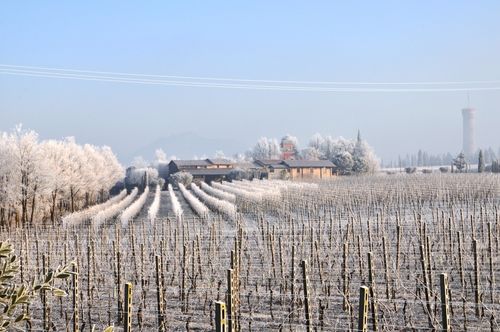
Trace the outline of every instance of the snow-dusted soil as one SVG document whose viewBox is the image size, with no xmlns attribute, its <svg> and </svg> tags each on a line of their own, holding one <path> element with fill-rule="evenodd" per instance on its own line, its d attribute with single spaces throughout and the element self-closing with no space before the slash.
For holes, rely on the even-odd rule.
<svg viewBox="0 0 500 332">
<path fill-rule="evenodd" d="M 448 273 L 453 313 L 450 321 L 455 330 L 464 330 L 464 323 L 470 331 L 500 330 L 495 317 L 500 317 L 499 297 L 500 263 L 500 221 L 496 212 L 500 206 L 500 177 L 492 175 L 435 175 L 415 177 L 347 177 L 314 186 L 297 187 L 284 192 L 279 200 L 266 202 L 261 205 L 238 201 L 239 216 L 236 222 L 211 211 L 207 220 L 197 217 L 180 193 L 175 191 L 185 213 L 181 221 L 174 218 L 167 190 L 162 192 L 159 214 L 153 226 L 147 218 L 147 211 L 155 193 L 150 193 L 142 210 L 125 230 L 117 221 L 106 223 L 98 230 L 83 225 L 76 228 L 40 228 L 23 232 L 11 231 L 4 233 L 19 249 L 24 262 L 23 276 L 33 276 L 40 267 L 40 254 L 50 252 L 50 267 L 76 256 L 80 269 L 80 322 L 100 330 L 117 322 L 118 287 L 122 289 L 125 281 L 133 284 L 133 309 L 132 322 L 134 330 L 157 331 L 157 297 L 155 255 L 163 261 L 163 284 L 166 331 L 213 331 L 214 300 L 224 301 L 235 236 L 241 233 L 240 272 L 241 331 L 305 331 L 304 300 L 301 260 L 306 260 L 312 324 L 320 331 L 347 331 L 357 324 L 359 286 L 368 284 L 368 252 L 372 252 L 374 287 L 377 301 L 379 329 L 390 331 L 440 329 L 439 273 Z M 58 332 L 71 322 L 63 313 L 71 309 L 71 296 L 60 302 L 50 297 L 50 319 Z M 483 317 L 476 317 L 474 299 L 476 287 L 472 249 L 473 238 L 477 240 L 479 253 L 479 287 L 482 297 Z M 40 303 L 38 297 L 33 305 L 33 330 L 41 329 Z M 464 273 L 462 285 L 457 232 L 460 232 L 461 263 Z M 120 285 L 117 284 L 117 251 L 120 252 Z M 419 249 L 423 245 L 426 263 L 423 271 Z M 429 290 L 430 313 L 425 298 L 426 284 Z M 491 257 L 489 246 L 488 227 L 491 227 Z M 490 261 L 495 284 L 490 283 Z M 88 266 L 88 245 L 91 253 Z M 342 255 L 347 248 L 345 262 Z M 344 299 L 348 307 L 343 309 Z"/>
</svg>

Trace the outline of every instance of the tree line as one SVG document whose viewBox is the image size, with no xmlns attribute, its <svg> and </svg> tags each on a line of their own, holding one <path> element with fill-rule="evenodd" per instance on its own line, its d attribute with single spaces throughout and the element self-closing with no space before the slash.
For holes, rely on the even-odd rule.
<svg viewBox="0 0 500 332">
<path fill-rule="evenodd" d="M 19 125 L 13 131 L 0 133 L 0 224 L 15 223 L 32 224 L 38 221 L 49 221 L 56 222 L 65 212 L 73 212 L 106 199 L 109 191 L 117 181 L 123 178 L 124 174 L 123 168 L 110 148 L 106 146 L 100 147 L 88 144 L 80 145 L 71 137 L 60 140 L 40 140 L 37 133 L 31 130 L 25 130 Z"/>
</svg>

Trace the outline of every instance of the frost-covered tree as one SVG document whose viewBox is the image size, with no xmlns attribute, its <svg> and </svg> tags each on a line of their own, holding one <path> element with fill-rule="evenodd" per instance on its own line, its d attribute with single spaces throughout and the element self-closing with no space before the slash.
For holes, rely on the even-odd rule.
<svg viewBox="0 0 500 332">
<path fill-rule="evenodd" d="M 316 147 L 308 147 L 303 149 L 302 149 L 299 154 L 299 159 L 306 160 L 320 160 L 321 158 L 321 154 L 320 150 L 315 148 Z"/>
<path fill-rule="evenodd" d="M 144 168 L 148 166 L 148 162 L 141 156 L 135 156 L 133 160 L 131 165 L 137 168 Z"/>
<path fill-rule="evenodd" d="M 337 172 L 342 175 L 349 175 L 353 173 L 353 169 L 355 164 L 354 159 L 352 155 L 349 151 L 343 151 L 339 153 L 332 159 L 332 161 L 336 166 L 337 168 Z"/>
<path fill-rule="evenodd" d="M 280 159 L 281 155 L 281 150 L 280 146 L 278 142 L 275 138 L 269 140 L 269 155 L 268 159 Z"/>
<path fill-rule="evenodd" d="M 372 148 L 363 140 L 358 136 L 352 155 L 354 163 L 353 168 L 354 173 L 360 174 L 363 173 L 374 173 L 378 169 L 379 165 L 377 158 Z"/>
<path fill-rule="evenodd" d="M 182 171 L 170 175 L 170 183 L 171 183 L 173 187 L 179 188 L 179 184 L 183 184 L 185 187 L 189 187 L 193 179 L 193 177 L 190 173 Z"/>
<path fill-rule="evenodd" d="M 168 163 L 167 155 L 164 151 L 164 150 L 160 148 L 155 150 L 155 154 L 156 162 L 159 163 Z"/>
<path fill-rule="evenodd" d="M 485 169 L 485 163 L 483 155 L 483 151 L 481 150 L 479 150 L 478 161 L 478 173 L 483 173 Z"/>
<path fill-rule="evenodd" d="M 18 199 L 20 207 L 20 218 L 22 223 L 33 222 L 38 202 L 36 199 L 45 194 L 53 177 L 44 157 L 39 148 L 38 136 L 36 132 L 23 130 L 21 126 L 17 126 L 13 133 L 11 134 L 13 147 L 13 168 L 12 179 L 19 191 Z"/>
<path fill-rule="evenodd" d="M 18 190 L 17 178 L 15 175 L 14 152 L 14 146 L 13 137 L 5 133 L 1 133 L 0 138 L 0 220 L 3 225 L 7 219 L 10 219 L 10 216 L 16 213 L 15 207 L 17 204 L 17 199 L 19 194 Z"/>
<path fill-rule="evenodd" d="M 325 141 L 321 134 L 317 133 L 310 138 L 309 143 L 309 147 L 313 148 L 319 151 L 321 150 L 323 145 Z"/>
<path fill-rule="evenodd" d="M 460 172 L 466 171 L 465 170 L 467 163 L 465 156 L 465 155 L 462 151 L 453 161 L 453 166 Z"/>
<path fill-rule="evenodd" d="M 51 140 L 39 141 L 38 136 L 34 131 L 24 130 L 19 126 L 9 133 L 0 133 L 0 223 L 5 224 L 14 220 L 25 223 L 31 223 L 49 218 L 53 223 L 63 214 L 69 211 L 74 211 L 103 199 L 104 194 L 123 176 L 123 170 L 116 157 L 108 147 L 98 147 L 90 145 L 79 146 L 72 137 L 61 141 Z"/>
<path fill-rule="evenodd" d="M 217 159 L 227 159 L 227 158 L 222 150 L 217 150 L 214 155 L 214 158 Z"/>
<path fill-rule="evenodd" d="M 261 137 L 253 148 L 251 154 L 253 159 L 280 159 L 281 154 L 281 150 L 279 145 L 276 139 L 269 139 L 266 137 Z"/>
<path fill-rule="evenodd" d="M 147 186 L 154 186 L 158 185 L 163 186 L 164 180 L 159 177 L 158 169 L 152 167 L 148 167 L 138 168 L 132 166 L 127 169 L 125 180 L 126 187 L 130 189 L 136 187 L 142 188 L 141 190 Z"/>
<path fill-rule="evenodd" d="M 327 160 L 332 160 L 334 157 L 336 155 L 342 151 L 343 150 L 339 147 L 342 142 L 343 138 L 341 136 L 339 139 L 335 139 L 330 136 L 326 136 L 324 139 L 323 143 L 320 150 L 323 158 Z"/>
</svg>

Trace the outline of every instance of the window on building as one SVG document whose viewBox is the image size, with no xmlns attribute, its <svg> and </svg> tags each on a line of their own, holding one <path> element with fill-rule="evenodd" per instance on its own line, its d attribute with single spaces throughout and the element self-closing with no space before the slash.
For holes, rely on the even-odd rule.
<svg viewBox="0 0 500 332">
<path fill-rule="evenodd" d="M 313 168 L 310 168 L 309 170 L 311 174 L 314 172 Z"/>
<path fill-rule="evenodd" d="M 298 169 L 296 171 L 298 175 L 300 173 L 300 169 L 296 168 Z"/>
</svg>

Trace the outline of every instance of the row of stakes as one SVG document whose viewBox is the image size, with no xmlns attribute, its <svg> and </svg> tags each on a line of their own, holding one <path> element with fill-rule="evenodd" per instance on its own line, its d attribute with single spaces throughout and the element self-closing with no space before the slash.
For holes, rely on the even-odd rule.
<svg viewBox="0 0 500 332">
<path fill-rule="evenodd" d="M 221 301 L 215 301 L 215 322 L 216 332 L 235 332 L 239 331 L 239 326 L 232 323 L 231 309 L 228 310 L 226 303 Z M 450 314 L 449 305 L 449 290 L 447 274 L 443 272 L 440 277 L 441 317 L 441 331 L 451 332 Z M 369 298 L 372 291 L 370 287 L 364 286 L 360 286 L 359 307 L 357 331 L 366 332 L 369 330 L 368 320 L 369 308 Z M 306 332 L 312 332 L 309 298 L 307 267 L 307 261 L 303 260 L 301 265 L 303 277 L 304 301 Z M 372 330 L 377 331 L 378 327 L 376 321 L 376 312 L 372 312 L 374 320 Z M 228 292 L 228 303 L 234 303 L 231 297 L 231 290 L 229 287 Z M 375 300 L 372 303 L 372 311 L 376 311 Z M 228 281 L 230 286 L 232 284 Z"/>
<path fill-rule="evenodd" d="M 235 244 L 235 250 L 231 251 L 231 268 L 227 270 L 227 285 L 228 289 L 226 298 L 226 302 L 220 301 L 215 301 L 215 332 L 240 332 L 239 317 L 239 308 L 240 304 L 239 287 L 239 267 L 240 266 L 238 241 Z M 449 290 L 447 274 L 443 272 L 440 276 L 441 318 L 441 331 L 451 332 L 449 301 Z M 369 297 L 374 295 L 371 287 L 361 286 L 359 297 L 359 307 L 357 331 L 367 332 L 369 330 L 368 317 L 370 304 Z M 119 308 L 123 308 L 123 330 L 126 332 L 132 332 L 132 283 L 126 283 L 124 287 L 123 306 L 119 302 Z M 307 265 L 307 261 L 303 259 L 301 263 L 303 282 L 305 321 L 307 332 L 312 332 L 312 328 L 309 295 Z M 165 326 L 161 278 L 158 273 L 156 276 L 158 299 L 158 323 L 160 332 L 165 331 Z M 74 265 L 73 288 L 73 302 L 74 308 L 73 331 L 78 332 L 78 299 L 76 295 L 78 288 L 77 267 Z M 373 317 L 372 330 L 378 331 L 375 302 L 372 298 L 372 315 Z M 158 256 L 156 256 L 157 271 L 161 271 L 161 262 Z"/>
</svg>

